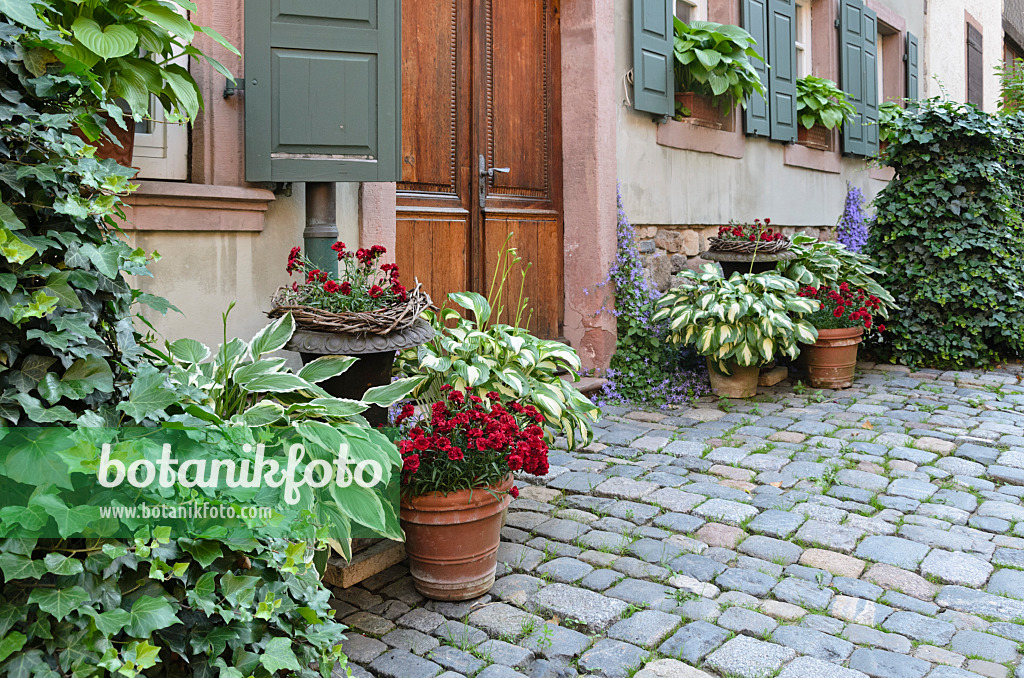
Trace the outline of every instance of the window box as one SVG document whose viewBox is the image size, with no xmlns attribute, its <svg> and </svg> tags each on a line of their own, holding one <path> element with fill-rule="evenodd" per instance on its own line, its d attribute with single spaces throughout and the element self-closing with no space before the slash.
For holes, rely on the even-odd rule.
<svg viewBox="0 0 1024 678">
<path fill-rule="evenodd" d="M 690 111 L 690 116 L 683 116 L 683 121 L 693 124 L 714 129 L 723 129 L 727 120 L 727 116 L 723 114 L 715 98 L 690 92 L 676 92 L 675 97 L 676 102 Z"/>
<path fill-rule="evenodd" d="M 820 124 L 815 124 L 812 128 L 808 129 L 802 125 L 798 125 L 798 135 L 797 142 L 802 145 L 812 148 L 826 151 L 831 150 L 832 131 Z"/>
</svg>

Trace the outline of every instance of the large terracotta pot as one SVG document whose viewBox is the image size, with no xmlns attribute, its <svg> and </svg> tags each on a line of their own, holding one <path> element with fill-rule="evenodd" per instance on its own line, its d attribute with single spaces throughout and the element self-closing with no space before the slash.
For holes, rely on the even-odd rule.
<svg viewBox="0 0 1024 678">
<path fill-rule="evenodd" d="M 832 131 L 820 124 L 815 124 L 812 128 L 808 129 L 802 125 L 798 125 L 798 143 L 813 148 L 820 150 L 829 150 L 831 143 L 832 135 Z"/>
<path fill-rule="evenodd" d="M 726 119 L 716 101 L 713 97 L 698 94 L 691 92 L 678 92 L 674 95 L 676 100 L 690 111 L 690 116 L 684 117 L 684 121 L 714 129 L 722 129 Z"/>
<path fill-rule="evenodd" d="M 511 499 L 508 491 L 513 483 L 510 475 L 505 481 L 488 489 L 461 490 L 445 496 L 439 493 L 411 498 L 403 498 L 401 504 L 401 523 L 406 535 L 406 550 L 415 587 L 422 595 L 435 600 L 450 601 L 474 598 L 486 593 L 494 584 L 503 513 Z"/>
<path fill-rule="evenodd" d="M 850 387 L 853 383 L 859 345 L 862 341 L 864 328 L 859 326 L 854 328 L 822 329 L 818 330 L 818 339 L 815 344 L 804 346 L 802 350 L 810 384 L 814 388 L 842 389 Z"/>
<path fill-rule="evenodd" d="M 742 367 L 730 362 L 729 367 L 732 374 L 728 376 L 721 373 L 716 369 L 709 357 L 707 360 L 710 380 L 713 393 L 718 396 L 732 398 L 747 398 L 755 396 L 757 391 L 758 379 L 760 369 L 756 367 Z"/>
</svg>

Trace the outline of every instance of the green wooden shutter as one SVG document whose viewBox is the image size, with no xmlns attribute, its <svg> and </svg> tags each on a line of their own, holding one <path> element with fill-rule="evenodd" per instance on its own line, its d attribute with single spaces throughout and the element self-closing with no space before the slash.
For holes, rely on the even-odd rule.
<svg viewBox="0 0 1024 678">
<path fill-rule="evenodd" d="M 906 52 L 905 56 L 906 64 L 906 97 L 909 99 L 919 99 L 919 47 L 918 38 L 913 34 L 908 32 L 906 39 Z"/>
<path fill-rule="evenodd" d="M 861 0 L 840 0 L 840 86 L 848 95 L 850 101 L 856 109 L 854 116 L 842 126 L 842 140 L 844 154 L 868 155 L 865 120 L 865 76 L 864 72 L 865 56 L 865 44 L 866 8 Z"/>
<path fill-rule="evenodd" d="M 876 155 L 879 149 L 879 117 L 878 44 L 877 14 L 872 10 L 865 8 L 864 13 L 864 41 L 862 73 L 864 85 L 863 108 L 863 114 L 865 149 L 864 155 Z"/>
<path fill-rule="evenodd" d="M 983 109 L 984 103 L 983 93 L 984 67 L 982 46 L 983 42 L 982 35 L 973 25 L 967 23 L 967 43 L 966 60 L 967 82 L 967 103 L 973 104 L 979 108 Z"/>
<path fill-rule="evenodd" d="M 245 67 L 246 177 L 248 181 L 400 181 L 401 117 L 400 0 L 247 0 L 245 7 Z"/>
<path fill-rule="evenodd" d="M 751 63 L 767 89 L 769 85 L 769 79 L 767 62 L 768 58 L 768 29 L 766 0 L 742 0 L 742 25 L 756 42 L 755 48 L 760 55 L 765 58 L 765 62 L 754 59 Z M 771 128 L 768 100 L 763 96 L 754 92 L 748 100 L 744 116 L 745 131 L 747 135 L 770 136 Z"/>
<path fill-rule="evenodd" d="M 796 89 L 795 4 L 795 0 L 768 0 L 768 62 L 770 66 L 768 87 L 769 91 L 770 135 L 771 139 L 786 142 L 795 142 L 797 138 Z"/>
<path fill-rule="evenodd" d="M 660 116 L 672 116 L 675 110 L 674 99 L 675 88 L 674 75 L 674 29 L 672 0 L 633 0 L 634 90 L 634 109 Z"/>
</svg>

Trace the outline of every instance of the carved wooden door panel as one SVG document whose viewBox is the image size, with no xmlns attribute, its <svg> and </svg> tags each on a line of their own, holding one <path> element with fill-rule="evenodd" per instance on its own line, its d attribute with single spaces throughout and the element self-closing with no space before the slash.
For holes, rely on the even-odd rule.
<svg viewBox="0 0 1024 678">
<path fill-rule="evenodd" d="M 487 294 L 500 249 L 509 233 L 523 260 L 533 265 L 527 275 L 525 293 L 534 312 L 529 325 L 531 332 L 550 339 L 560 336 L 564 302 L 563 275 L 559 53 L 558 13 L 556 0 L 420 0 L 402 5 L 403 81 L 403 180 L 398 186 L 397 261 L 409 283 L 415 274 L 439 306 L 449 292 L 468 289 Z M 518 279 L 505 296 L 519 295 Z"/>
</svg>

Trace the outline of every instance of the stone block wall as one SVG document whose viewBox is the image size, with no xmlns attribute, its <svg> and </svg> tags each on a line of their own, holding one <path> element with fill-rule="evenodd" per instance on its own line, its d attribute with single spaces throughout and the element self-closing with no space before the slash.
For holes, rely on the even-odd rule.
<svg viewBox="0 0 1024 678">
<path fill-rule="evenodd" d="M 707 262 L 699 256 L 708 249 L 708 238 L 716 236 L 719 226 L 697 225 L 642 225 L 635 227 L 639 251 L 649 279 L 662 292 L 667 291 L 672 285 L 673 277 L 684 269 L 698 270 L 701 265 Z M 788 236 L 798 231 L 826 240 L 834 240 L 834 228 L 830 227 L 815 228 L 811 227 L 790 228 L 785 226 L 783 230 Z"/>
</svg>

